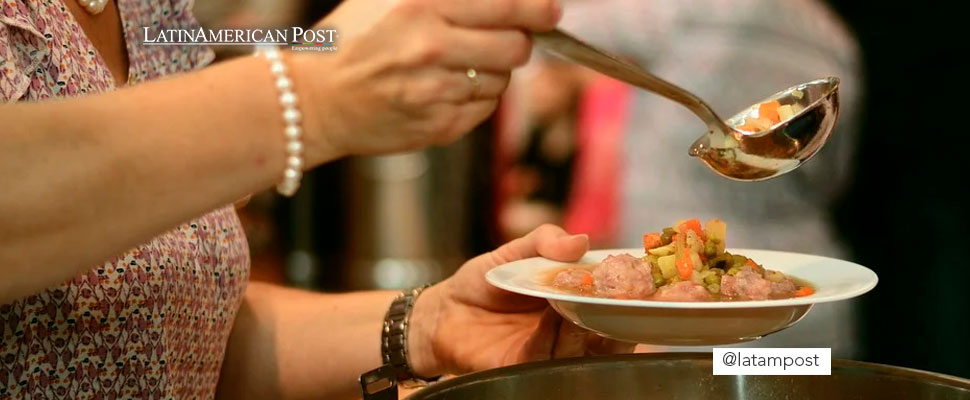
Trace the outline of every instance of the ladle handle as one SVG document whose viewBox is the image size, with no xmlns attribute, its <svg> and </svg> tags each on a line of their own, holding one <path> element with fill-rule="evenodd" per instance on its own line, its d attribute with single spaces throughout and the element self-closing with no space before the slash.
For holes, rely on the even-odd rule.
<svg viewBox="0 0 970 400">
<path fill-rule="evenodd" d="M 536 44 L 550 52 L 588 67 L 616 79 L 658 94 L 681 104 L 696 114 L 709 125 L 721 126 L 723 124 L 713 110 L 698 97 L 683 89 L 651 74 L 632 64 L 582 41 L 560 30 L 556 29 L 551 31 L 532 34 Z"/>
</svg>

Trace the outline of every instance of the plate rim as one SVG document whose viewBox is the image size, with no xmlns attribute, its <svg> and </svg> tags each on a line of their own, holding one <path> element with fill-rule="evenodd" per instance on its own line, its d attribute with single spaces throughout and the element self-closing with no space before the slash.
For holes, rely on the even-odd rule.
<svg viewBox="0 0 970 400">
<path fill-rule="evenodd" d="M 731 248 L 727 251 L 743 254 L 747 252 L 775 253 L 781 255 L 793 255 L 816 258 L 849 264 L 872 276 L 865 285 L 857 289 L 841 293 L 818 297 L 810 296 L 787 299 L 735 301 L 731 302 L 680 302 L 645 300 L 614 299 L 584 296 L 535 290 L 507 284 L 498 280 L 495 271 L 512 264 L 538 261 L 561 264 L 566 263 L 542 257 L 533 257 L 514 261 L 497 266 L 489 270 L 485 275 L 486 281 L 493 286 L 507 291 L 533 297 L 543 298 L 550 301 L 557 301 L 626 307 L 660 308 L 675 309 L 736 309 L 799 306 L 833 302 L 849 299 L 860 296 L 872 290 L 878 283 L 879 279 L 877 274 L 870 269 L 855 262 L 829 257 L 803 253 L 773 250 Z M 584 253 L 584 257 L 591 252 L 611 252 L 615 254 L 625 252 L 629 253 L 644 252 L 639 248 L 612 248 L 610 249 L 592 249 Z"/>
</svg>

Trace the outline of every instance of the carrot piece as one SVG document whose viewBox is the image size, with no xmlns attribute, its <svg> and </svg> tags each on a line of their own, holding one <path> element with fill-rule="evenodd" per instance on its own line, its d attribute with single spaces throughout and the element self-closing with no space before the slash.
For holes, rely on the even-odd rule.
<svg viewBox="0 0 970 400">
<path fill-rule="evenodd" d="M 663 245 L 662 242 L 661 235 L 655 232 L 654 233 L 650 233 L 643 235 L 643 242 L 645 250 L 649 250 Z"/>
<path fill-rule="evenodd" d="M 693 219 L 682 222 L 679 226 L 678 231 L 685 234 L 687 230 L 693 230 L 701 239 L 705 236 L 699 219 Z"/>
<path fill-rule="evenodd" d="M 804 286 L 796 291 L 794 295 L 794 297 L 803 297 L 811 295 L 815 293 L 814 289 L 808 286 Z"/>
<path fill-rule="evenodd" d="M 690 279 L 693 272 L 693 262 L 691 258 L 689 249 L 684 248 L 681 252 L 680 256 L 675 262 L 678 272 L 679 276 L 683 279 Z"/>
<path fill-rule="evenodd" d="M 772 125 L 781 121 L 778 111 L 778 108 L 782 105 L 777 101 L 771 101 L 769 102 L 761 103 L 759 106 L 759 117 L 767 119 L 772 121 Z"/>
<path fill-rule="evenodd" d="M 582 278 L 581 283 L 583 286 L 592 286 L 593 284 L 593 279 L 592 274 L 584 274 Z"/>
<path fill-rule="evenodd" d="M 749 132 L 757 132 L 760 130 L 759 127 L 754 125 L 750 123 L 746 123 L 735 127 L 739 130 L 741 130 Z"/>
</svg>

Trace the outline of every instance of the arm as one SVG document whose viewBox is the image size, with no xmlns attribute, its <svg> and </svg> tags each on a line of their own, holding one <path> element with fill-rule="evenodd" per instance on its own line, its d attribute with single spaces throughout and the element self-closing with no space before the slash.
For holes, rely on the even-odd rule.
<svg viewBox="0 0 970 400">
<path fill-rule="evenodd" d="M 295 399 L 312 398 L 339 399 L 360 396 L 356 378 L 362 373 L 381 365 L 380 345 L 381 329 L 385 312 L 397 293 L 387 291 L 340 294 L 321 294 L 253 282 L 248 288 L 241 308 L 235 320 L 220 377 L 218 397 L 222 399 Z"/>
<path fill-rule="evenodd" d="M 4 121 L 0 142 L 0 222 L 0 304 L 68 278 L 181 222 L 275 184 L 284 166 L 284 143 L 281 118 L 266 60 L 248 57 L 224 63 L 200 72 L 119 91 L 77 99 L 0 106 L 0 121 Z M 313 166 L 341 155 L 308 137 L 306 158 Z"/>
<path fill-rule="evenodd" d="M 418 298 L 410 318 L 408 348 L 410 365 L 418 375 L 427 377 L 468 372 L 535 360 L 632 351 L 634 346 L 604 339 L 562 320 L 545 300 L 506 292 L 487 283 L 483 277 L 492 267 L 518 259 L 539 256 L 565 261 L 576 261 L 589 247 L 585 235 L 568 236 L 562 229 L 546 225 L 493 251 L 470 260 L 448 279 L 426 290 Z M 309 399 L 313 398 L 346 399 L 359 397 L 358 375 L 381 365 L 380 350 L 381 329 L 384 315 L 396 292 L 366 292 L 343 294 L 318 294 L 253 283 L 247 291 L 242 308 L 236 318 L 226 352 L 217 396 L 224 399 Z"/>
<path fill-rule="evenodd" d="M 0 296 L 2 304 L 66 279 L 181 222 L 277 183 L 284 166 L 283 122 L 266 60 L 249 57 L 185 76 L 78 99 L 0 106 L 0 188 Z M 530 42 L 522 29 L 551 29 L 559 16 L 554 0 L 473 2 L 467 6 L 433 0 L 401 0 L 333 55 L 289 54 L 289 68 L 303 107 L 307 168 L 347 154 L 375 154 L 415 149 L 456 139 L 489 116 L 507 83 L 509 70 L 528 61 Z M 479 69 L 479 85 L 472 85 L 464 73 L 470 65 Z M 508 7 L 492 8 L 502 2 Z"/>
</svg>

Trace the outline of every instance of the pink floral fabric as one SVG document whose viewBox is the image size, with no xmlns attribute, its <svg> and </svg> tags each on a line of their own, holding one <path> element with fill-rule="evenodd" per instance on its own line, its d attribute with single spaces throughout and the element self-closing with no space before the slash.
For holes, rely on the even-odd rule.
<svg viewBox="0 0 970 400">
<path fill-rule="evenodd" d="M 189 221 L 68 281 L 0 307 L 0 399 L 188 399 L 213 398 L 227 340 L 249 276 L 249 255 L 245 235 L 233 207 L 229 206 Z M 77 96 L 113 90 L 115 84 L 108 69 L 62 1 L 74 0 L 0 0 L 0 102 L 30 101 Z M 195 69 L 212 62 L 212 51 L 200 46 L 145 46 L 141 44 L 142 27 L 191 28 L 198 24 L 190 14 L 191 0 L 116 0 L 122 17 L 130 63 L 129 85 Z"/>
</svg>

